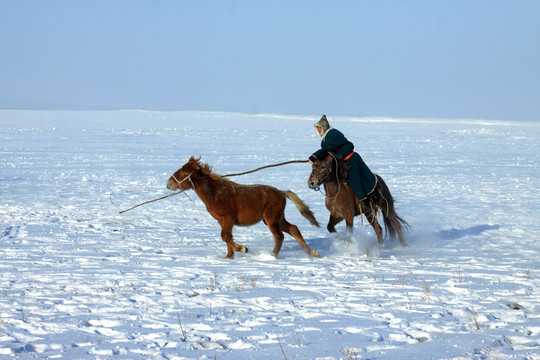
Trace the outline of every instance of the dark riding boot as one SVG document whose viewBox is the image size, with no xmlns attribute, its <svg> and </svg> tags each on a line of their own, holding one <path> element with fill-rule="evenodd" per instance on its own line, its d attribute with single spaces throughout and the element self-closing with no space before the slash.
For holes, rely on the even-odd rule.
<svg viewBox="0 0 540 360">
<path fill-rule="evenodd" d="M 348 183 L 356 194 L 359 200 L 362 201 L 372 192 L 376 185 L 376 181 L 375 176 L 367 166 L 364 162 L 361 157 L 358 153 L 354 153 L 352 157 L 346 161 L 346 164 L 351 167 L 349 176 L 347 180 Z"/>
</svg>

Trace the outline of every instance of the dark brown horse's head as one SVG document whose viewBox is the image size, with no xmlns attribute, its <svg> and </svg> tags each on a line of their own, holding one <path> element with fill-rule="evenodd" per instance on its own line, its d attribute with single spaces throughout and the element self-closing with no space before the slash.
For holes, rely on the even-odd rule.
<svg viewBox="0 0 540 360">
<path fill-rule="evenodd" d="M 193 188 L 192 180 L 191 182 L 190 179 L 191 176 L 195 171 L 200 169 L 200 157 L 196 158 L 192 156 L 186 164 L 185 164 L 170 177 L 167 182 L 167 188 L 172 191 L 179 189 L 183 191 L 188 190 Z"/>
<path fill-rule="evenodd" d="M 348 175 L 349 167 L 334 154 L 332 153 L 325 153 L 320 159 L 312 163 L 312 171 L 308 179 L 308 187 L 318 191 L 321 185 L 337 179 L 347 179 Z"/>
</svg>

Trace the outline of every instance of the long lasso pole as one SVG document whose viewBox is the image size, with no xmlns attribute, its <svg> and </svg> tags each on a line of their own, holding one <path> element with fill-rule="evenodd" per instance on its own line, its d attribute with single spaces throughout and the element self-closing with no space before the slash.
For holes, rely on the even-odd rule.
<svg viewBox="0 0 540 360">
<path fill-rule="evenodd" d="M 229 177 L 243 175 L 251 173 L 267 168 L 280 166 L 289 164 L 294 163 L 306 163 L 310 161 L 308 160 L 292 160 L 290 161 L 283 162 L 281 163 L 268 165 L 260 167 L 256 169 L 240 173 L 236 173 L 232 174 L 224 175 L 221 177 Z"/>
<path fill-rule="evenodd" d="M 310 160 L 292 160 L 284 162 L 281 163 L 268 165 L 260 167 L 256 169 L 240 173 L 228 174 L 221 177 L 229 177 L 243 175 L 251 173 L 267 168 L 280 166 L 289 164 L 294 163 L 306 163 Z M 130 208 L 120 211 L 119 214 L 122 214 L 126 212 L 134 209 L 140 206 L 158 201 L 169 197 L 177 195 L 184 191 L 180 191 L 175 193 L 164 196 L 151 200 L 138 204 Z"/>
</svg>

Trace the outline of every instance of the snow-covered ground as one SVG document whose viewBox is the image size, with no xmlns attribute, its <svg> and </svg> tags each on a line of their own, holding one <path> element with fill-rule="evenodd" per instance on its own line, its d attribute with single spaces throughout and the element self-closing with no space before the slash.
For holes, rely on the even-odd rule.
<svg viewBox="0 0 540 360">
<path fill-rule="evenodd" d="M 299 227 L 310 246 L 320 252 L 321 259 L 304 254 L 295 240 L 287 235 L 279 259 L 272 258 L 273 238 L 264 223 L 247 228 L 235 228 L 235 238 L 251 250 L 228 261 L 218 226 L 192 191 L 118 214 L 120 210 L 171 193 L 164 187 L 168 177 L 193 155 L 200 156 L 218 173 L 227 174 L 294 159 L 306 159 L 320 144 L 312 124 L 321 116 L 251 115 L 228 113 L 128 111 L 97 112 L 0 111 L 0 116 L 0 358 L 212 359 L 540 359 L 540 191 L 539 172 L 540 123 L 458 120 L 388 119 L 329 117 L 331 124 L 344 132 L 373 171 L 383 176 L 396 199 L 398 213 L 412 226 L 406 249 L 391 241 L 378 248 L 374 232 L 357 218 L 352 238 L 340 223 L 337 237 L 326 233 L 328 215 L 322 193 L 308 189 L 309 164 L 294 164 L 265 170 L 231 179 L 241 183 L 261 183 L 295 191 L 312 209 L 324 227 L 312 228 L 289 201 L 287 219 Z"/>
</svg>

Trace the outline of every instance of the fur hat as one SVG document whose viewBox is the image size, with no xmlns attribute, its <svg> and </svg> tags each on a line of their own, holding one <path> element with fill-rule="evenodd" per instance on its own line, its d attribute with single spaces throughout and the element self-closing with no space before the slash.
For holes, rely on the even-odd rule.
<svg viewBox="0 0 540 360">
<path fill-rule="evenodd" d="M 326 115 L 323 115 L 320 120 L 316 123 L 313 125 L 316 127 L 320 127 L 323 129 L 323 133 L 327 131 L 330 127 L 330 126 L 326 117 Z"/>
</svg>

